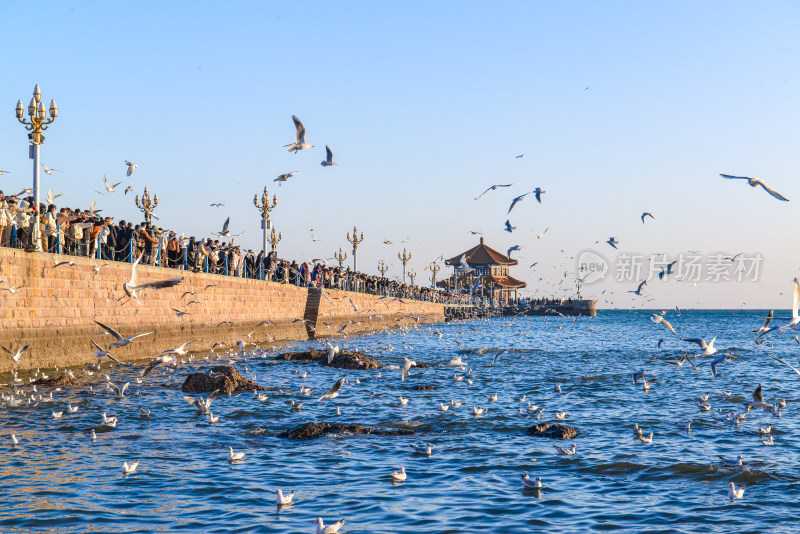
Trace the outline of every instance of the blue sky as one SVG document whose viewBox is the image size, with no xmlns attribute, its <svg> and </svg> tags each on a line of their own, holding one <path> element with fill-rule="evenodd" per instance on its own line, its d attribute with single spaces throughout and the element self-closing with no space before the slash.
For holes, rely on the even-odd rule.
<svg viewBox="0 0 800 534">
<path fill-rule="evenodd" d="M 1 37 L 5 62 L 0 102 L 7 102 L 7 118 L 0 123 L 0 167 L 12 173 L 0 177 L 2 190 L 17 190 L 31 182 L 25 133 L 12 114 L 17 98 L 28 103 L 34 83 L 59 104 L 60 117 L 46 134 L 42 161 L 65 172 L 44 178 L 42 188 L 64 193 L 62 206 L 85 207 L 92 201 L 119 219 L 138 220 L 131 195 L 98 195 L 104 174 L 113 182 L 124 178 L 126 158 L 141 166 L 125 184 L 159 193 L 162 225 L 202 237 L 219 230 L 226 216 L 247 247 L 260 247 L 259 215 L 250 202 L 265 185 L 280 198 L 272 217 L 284 236 L 279 252 L 287 258 L 331 257 L 355 223 L 367 238 L 359 250 L 359 268 L 374 271 L 379 258 L 392 263 L 390 273 L 398 276 L 403 238 L 417 272 L 438 255 L 452 256 L 476 244 L 468 230 L 482 230 L 489 244 L 502 251 L 517 243 L 523 247 L 515 273 L 541 294 L 553 293 L 565 270 L 574 272 L 574 256 L 586 248 L 615 253 L 604 241 L 615 235 L 622 251 L 676 255 L 683 251 L 763 254 L 759 283 L 649 283 L 645 292 L 652 301 L 623 294 L 634 287 L 611 280 L 583 289 L 618 306 L 789 307 L 791 282 L 800 264 L 793 231 L 798 224 L 798 126 L 800 117 L 797 31 L 800 9 L 798 3 L 694 2 L 654 3 L 434 2 L 304 2 L 299 7 L 267 2 L 57 2 L 3 2 L 0 15 L 9 22 Z M 719 172 L 761 177 L 792 201 L 784 204 L 743 183 L 722 180 Z M 313 148 L 294 156 L 281 146 L 293 141 L 292 113 L 305 123 Z M 538 186 L 547 191 L 540 206 L 529 196 L 509 215 L 517 230 L 511 235 L 502 230 L 511 199 Z M 328 143 L 340 165 L 324 169 L 319 165 Z M 512 183 L 516 186 L 472 200 L 492 183 Z M 288 170 L 300 172 L 280 188 L 271 180 Z M 643 225 L 638 216 L 646 210 L 657 218 Z M 29 35 L 39 19 L 43 30 L 33 41 Z"/>
</svg>

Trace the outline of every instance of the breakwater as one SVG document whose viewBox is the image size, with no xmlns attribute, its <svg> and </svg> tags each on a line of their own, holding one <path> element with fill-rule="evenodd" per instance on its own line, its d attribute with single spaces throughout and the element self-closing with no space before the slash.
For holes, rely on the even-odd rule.
<svg viewBox="0 0 800 534">
<path fill-rule="evenodd" d="M 11 349 L 30 344 L 17 369 L 76 365 L 96 360 L 89 340 L 93 337 L 104 349 L 111 340 L 93 321 L 98 321 L 118 330 L 124 336 L 153 331 L 130 345 L 112 350 L 114 356 L 124 361 L 148 358 L 191 339 L 197 339 L 191 350 L 208 350 L 217 342 L 234 347 L 239 340 L 260 344 L 276 341 L 304 340 L 313 337 L 346 335 L 421 322 L 444 321 L 444 304 L 411 300 L 382 299 L 376 295 L 325 289 L 308 288 L 278 283 L 141 265 L 137 267 L 138 283 L 181 277 L 185 279 L 175 287 L 145 293 L 138 304 L 126 298 L 121 285 L 130 279 L 131 264 L 80 257 L 53 255 L 59 261 L 70 261 L 75 264 L 56 267 L 49 254 L 28 252 L 0 247 L 0 278 L 11 287 L 23 286 L 15 293 L 0 290 L 0 343 Z M 6 372 L 14 366 L 9 355 L 0 358 L 0 372 Z M 175 310 L 188 311 L 188 315 L 179 315 Z"/>
</svg>

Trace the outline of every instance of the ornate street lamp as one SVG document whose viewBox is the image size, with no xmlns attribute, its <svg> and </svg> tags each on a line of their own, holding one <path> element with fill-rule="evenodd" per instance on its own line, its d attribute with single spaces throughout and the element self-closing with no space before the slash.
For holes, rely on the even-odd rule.
<svg viewBox="0 0 800 534">
<path fill-rule="evenodd" d="M 399 252 L 398 254 L 398 259 L 400 259 L 402 263 L 403 267 L 403 282 L 405 285 L 406 279 L 406 266 L 408 261 L 412 258 L 412 254 L 407 254 L 405 247 L 401 256 Z"/>
<path fill-rule="evenodd" d="M 268 189 L 265 185 L 265 187 L 261 197 L 261 203 L 259 204 L 258 195 L 254 195 L 253 202 L 255 206 L 261 213 L 262 218 L 261 227 L 263 231 L 263 253 L 266 254 L 266 251 L 268 239 L 267 233 L 270 229 L 269 216 L 270 211 L 275 208 L 277 201 L 276 195 L 274 195 L 271 207 L 270 205 L 268 193 Z M 275 247 L 273 244 L 273 251 Z"/>
<path fill-rule="evenodd" d="M 29 132 L 28 137 L 31 144 L 30 158 L 34 160 L 33 185 L 34 207 L 35 211 L 32 225 L 30 250 L 42 251 L 40 231 L 39 206 L 40 173 L 39 169 L 40 147 L 45 138 L 42 134 L 56 118 L 58 110 L 55 101 L 51 100 L 49 110 L 50 118 L 47 118 L 47 112 L 41 97 L 41 92 L 38 83 L 34 89 L 32 98 L 27 109 L 29 120 L 24 119 L 24 108 L 20 99 L 16 106 L 16 116 L 19 122 L 23 124 Z"/>
<path fill-rule="evenodd" d="M 151 199 L 148 188 L 145 187 L 141 200 L 138 194 L 135 198 L 135 203 L 138 209 L 144 213 L 146 223 L 151 223 L 151 218 L 154 217 L 153 211 L 157 206 L 159 201 L 157 194 Z"/>
<path fill-rule="evenodd" d="M 385 278 L 385 274 L 388 270 L 388 267 L 383 260 L 379 260 L 378 265 L 378 269 L 381 274 L 381 278 Z"/>
<path fill-rule="evenodd" d="M 363 231 L 361 234 L 359 239 L 357 228 L 354 225 L 353 236 L 348 232 L 347 236 L 347 240 L 353 245 L 353 270 L 357 272 L 357 248 L 359 243 L 363 242 L 364 238 Z"/>
<path fill-rule="evenodd" d="M 435 263 L 430 264 L 430 266 L 432 273 L 431 281 L 432 283 L 432 288 L 436 289 L 436 276 L 440 269 L 440 268 L 437 262 L 433 262 Z"/>
<path fill-rule="evenodd" d="M 334 253 L 334 259 L 336 259 L 339 265 L 340 270 L 341 269 L 343 265 L 344 261 L 348 256 L 346 252 L 343 252 L 342 248 L 340 246 L 339 251 Z"/>
<path fill-rule="evenodd" d="M 408 272 L 408 276 L 410 280 L 410 285 L 413 286 L 417 275 L 416 272 L 412 269 L 411 268 Z"/>
<path fill-rule="evenodd" d="M 275 252 L 277 245 L 278 242 L 282 240 L 282 232 L 276 232 L 275 228 L 273 227 L 271 231 L 270 240 L 271 245 L 271 249 L 274 253 Z"/>
</svg>

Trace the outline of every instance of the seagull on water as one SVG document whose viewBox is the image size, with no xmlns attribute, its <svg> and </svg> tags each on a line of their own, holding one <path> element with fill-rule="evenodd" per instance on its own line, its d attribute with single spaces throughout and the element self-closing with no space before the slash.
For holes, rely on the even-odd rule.
<svg viewBox="0 0 800 534">
<path fill-rule="evenodd" d="M 184 400 L 190 404 L 194 406 L 201 412 L 206 414 L 210 411 L 209 409 L 212 401 L 218 397 L 221 390 L 217 389 L 209 395 L 207 399 L 203 399 L 202 396 L 197 399 L 188 396 L 184 396 Z"/>
<path fill-rule="evenodd" d="M 432 455 L 432 448 L 433 450 L 432 444 L 428 443 L 421 446 L 410 444 L 410 446 L 414 449 L 415 453 L 430 456 Z"/>
<path fill-rule="evenodd" d="M 328 146 L 326 144 L 326 159 L 321 162 L 321 165 L 324 167 L 330 166 L 337 165 L 337 163 L 333 161 L 333 157 L 332 152 Z"/>
<path fill-rule="evenodd" d="M 393 472 L 391 473 L 391 477 L 396 481 L 406 481 L 407 477 L 405 470 L 403 466 L 401 466 L 399 471 Z"/>
<path fill-rule="evenodd" d="M 232 462 L 242 460 L 247 453 L 245 452 L 234 452 L 232 448 L 229 445 L 227 458 L 229 462 Z"/>
<path fill-rule="evenodd" d="M 323 519 L 320 517 L 315 521 L 316 525 L 316 534 L 334 534 L 339 531 L 344 524 L 346 520 L 343 519 L 331 525 L 324 526 Z"/>
<path fill-rule="evenodd" d="M 573 442 L 571 449 L 566 449 L 561 447 L 557 445 L 554 445 L 555 449 L 556 449 L 558 454 L 563 455 L 575 455 L 576 453 L 576 446 Z"/>
<path fill-rule="evenodd" d="M 295 115 L 291 115 L 296 129 L 296 138 L 294 143 L 288 145 L 284 145 L 284 147 L 289 147 L 288 150 L 290 152 L 294 151 L 295 155 L 299 151 L 314 147 L 305 141 L 306 129 L 299 119 Z"/>
<path fill-rule="evenodd" d="M 127 462 L 123 462 L 122 468 L 122 472 L 124 475 L 128 475 L 134 473 L 138 467 L 139 463 L 139 460 L 136 460 L 136 461 L 129 464 Z"/>
<path fill-rule="evenodd" d="M 154 332 L 149 332 L 141 334 L 137 334 L 126 338 L 122 336 L 119 332 L 95 320 L 94 322 L 104 329 L 104 331 L 114 337 L 115 341 L 110 344 L 110 348 L 117 347 L 122 347 L 130 344 L 136 338 L 152 334 Z"/>
<path fill-rule="evenodd" d="M 491 186 L 478 196 L 474 199 L 476 200 L 480 198 L 490 191 L 496 190 L 497 188 L 502 187 L 510 187 L 514 185 L 513 183 L 509 184 L 499 184 L 493 185 Z"/>
<path fill-rule="evenodd" d="M 276 502 L 277 506 L 283 506 L 292 504 L 294 493 L 293 489 L 289 494 L 285 496 L 279 488 L 276 492 Z"/>
<path fill-rule="evenodd" d="M 756 187 L 760 186 L 772 196 L 777 199 L 783 201 L 789 201 L 789 200 L 770 187 L 767 183 L 762 180 L 755 178 L 728 175 L 724 174 L 720 174 L 721 177 L 728 179 L 732 179 L 747 180 L 748 184 L 752 187 Z"/>
<path fill-rule="evenodd" d="M 540 476 L 532 480 L 527 473 L 523 473 L 521 476 L 525 488 L 534 489 L 542 489 L 542 480 Z"/>
<path fill-rule="evenodd" d="M 124 394 L 131 383 L 127 382 L 122 386 L 120 387 L 110 382 L 107 382 L 109 389 L 115 393 L 115 399 L 120 400 L 124 398 Z"/>
<path fill-rule="evenodd" d="M 740 499 L 743 497 L 744 492 L 745 488 L 744 487 L 736 488 L 734 482 L 730 482 L 728 489 L 728 495 L 731 500 Z"/>
<path fill-rule="evenodd" d="M 743 456 L 739 455 L 734 459 L 728 459 L 723 456 L 719 455 L 720 460 L 723 465 L 731 467 L 738 466 L 743 466 Z"/>
</svg>

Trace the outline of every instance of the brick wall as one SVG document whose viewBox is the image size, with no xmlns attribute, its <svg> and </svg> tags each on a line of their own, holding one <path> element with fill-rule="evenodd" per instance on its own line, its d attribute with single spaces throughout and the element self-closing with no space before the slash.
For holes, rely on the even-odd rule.
<svg viewBox="0 0 800 534">
<path fill-rule="evenodd" d="M 0 343 L 13 350 L 27 343 L 31 346 L 23 356 L 19 369 L 73 365 L 95 361 L 91 337 L 105 349 L 112 340 L 107 334 L 100 335 L 96 320 L 116 329 L 124 336 L 145 332 L 155 332 L 136 340 L 130 345 L 112 350 L 112 354 L 123 361 L 148 358 L 191 339 L 199 339 L 191 348 L 205 351 L 219 341 L 233 346 L 240 339 L 261 343 L 276 340 L 307 340 L 308 333 L 304 323 L 291 321 L 305 317 L 309 290 L 283 284 L 139 265 L 137 269 L 139 283 L 170 278 L 185 277 L 176 287 L 143 293 L 139 304 L 126 299 L 121 285 L 130 278 L 130 265 L 86 258 L 53 255 L 58 261 L 73 261 L 78 265 L 55 267 L 50 255 L 0 248 L 0 279 L 14 287 L 25 285 L 16 295 L 0 290 Z M 408 314 L 427 317 L 423 321 L 442 321 L 443 305 L 411 301 L 405 304 L 358 293 L 324 290 L 320 299 L 316 329 L 316 336 L 339 335 L 338 328 L 349 320 L 345 333 L 359 332 L 415 322 Z M 13 368 L 11 357 L 4 353 L 0 357 L 0 373 Z M 189 311 L 192 315 L 177 316 L 171 308 Z M 270 320 L 277 324 L 258 328 L 259 322 Z M 198 294 L 182 296 L 187 290 Z M 376 313 L 384 317 L 367 319 Z M 234 323 L 216 326 L 225 321 Z M 102 265 L 98 273 L 93 268 Z M 350 298 L 359 310 L 354 310 Z"/>
</svg>

